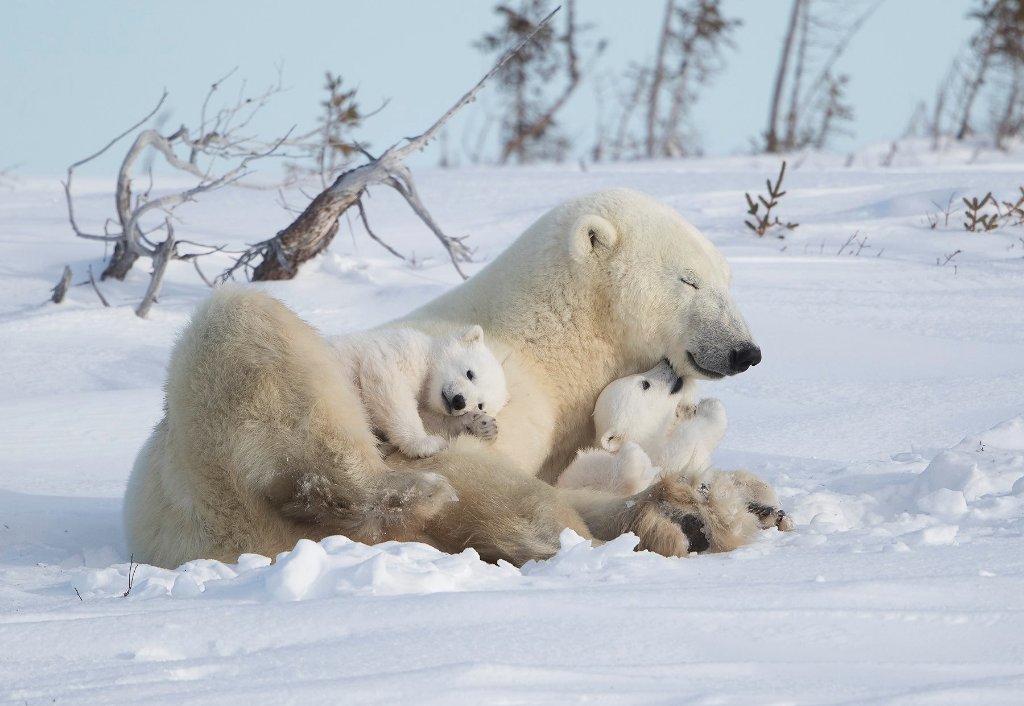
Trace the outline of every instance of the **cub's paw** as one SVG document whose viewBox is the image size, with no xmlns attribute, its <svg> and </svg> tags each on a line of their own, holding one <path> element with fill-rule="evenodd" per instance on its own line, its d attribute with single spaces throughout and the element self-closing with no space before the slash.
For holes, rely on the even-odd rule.
<svg viewBox="0 0 1024 706">
<path fill-rule="evenodd" d="M 722 402 L 715 398 L 704 398 L 698 403 L 695 409 L 695 414 L 708 418 L 725 418 L 725 408 Z"/>
<path fill-rule="evenodd" d="M 696 416 L 698 407 L 697 404 L 690 402 L 681 402 L 676 409 L 676 417 L 679 422 L 686 422 L 691 420 Z"/>
<path fill-rule="evenodd" d="M 425 458 L 433 456 L 439 453 L 447 448 L 448 442 L 443 438 L 439 436 L 425 436 L 398 445 L 400 450 L 405 455 L 411 458 Z"/>
<path fill-rule="evenodd" d="M 492 440 L 496 438 L 498 433 L 498 429 L 496 419 L 489 415 L 478 412 L 470 415 L 463 415 L 468 418 L 463 423 L 463 428 L 465 432 L 484 440 Z"/>
</svg>

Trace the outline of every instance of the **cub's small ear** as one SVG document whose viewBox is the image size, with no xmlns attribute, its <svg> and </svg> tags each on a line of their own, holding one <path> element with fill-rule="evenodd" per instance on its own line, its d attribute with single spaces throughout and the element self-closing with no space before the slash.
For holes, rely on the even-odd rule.
<svg viewBox="0 0 1024 706">
<path fill-rule="evenodd" d="M 483 342 L 484 334 L 481 326 L 477 325 L 473 325 L 465 330 L 462 334 L 462 341 L 466 344 L 470 344 Z"/>
<path fill-rule="evenodd" d="M 577 260 L 582 261 L 595 255 L 600 255 L 613 249 L 618 240 L 618 234 L 614 226 L 607 220 L 599 216 L 591 214 L 580 218 L 573 227 L 572 236 L 572 243 L 573 255 Z"/>
<path fill-rule="evenodd" d="M 601 439 L 601 445 L 604 450 L 615 453 L 623 446 L 623 438 L 621 434 L 616 432 L 608 432 L 603 435 Z"/>
</svg>

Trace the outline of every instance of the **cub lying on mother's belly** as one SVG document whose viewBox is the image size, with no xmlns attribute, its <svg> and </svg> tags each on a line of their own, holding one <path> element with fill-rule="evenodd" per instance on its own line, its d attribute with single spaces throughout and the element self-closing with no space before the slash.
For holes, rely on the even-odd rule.
<svg viewBox="0 0 1024 706">
<path fill-rule="evenodd" d="M 434 336 L 409 328 L 381 329 L 330 338 L 346 374 L 356 385 L 374 428 L 382 438 L 413 459 L 432 456 L 447 448 L 449 438 L 465 432 L 489 441 L 498 434 L 494 417 L 508 402 L 508 392 L 501 364 L 486 344 L 481 326 L 474 325 L 453 334 Z"/>
</svg>

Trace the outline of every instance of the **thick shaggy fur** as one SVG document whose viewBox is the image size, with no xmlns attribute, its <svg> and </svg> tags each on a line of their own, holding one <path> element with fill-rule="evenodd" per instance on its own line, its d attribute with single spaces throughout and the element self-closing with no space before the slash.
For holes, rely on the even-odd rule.
<svg viewBox="0 0 1024 706">
<path fill-rule="evenodd" d="M 432 456 L 447 447 L 447 438 L 462 433 L 471 433 L 482 438 L 493 438 L 498 431 L 494 417 L 507 404 L 508 394 L 502 365 L 485 343 L 482 329 L 475 325 L 451 335 L 432 337 L 414 329 L 373 330 L 330 339 L 348 378 L 354 382 L 375 431 L 409 457 L 418 458 Z"/>
<path fill-rule="evenodd" d="M 479 323 L 505 368 L 511 400 L 502 413 L 501 432 L 491 447 L 461 437 L 447 450 L 427 460 L 381 459 L 352 382 L 332 368 L 327 344 L 283 306 L 256 292 L 222 289 L 198 312 L 173 353 L 168 379 L 166 415 L 137 459 L 126 500 L 129 542 L 142 560 L 167 566 L 200 556 L 232 560 L 243 550 L 268 554 L 290 547 L 296 539 L 342 532 L 358 540 L 419 539 L 448 550 L 474 546 L 489 558 L 519 562 L 551 555 L 557 548 L 557 531 L 568 526 L 585 535 L 608 540 L 625 531 L 637 532 L 644 547 L 672 556 L 688 553 L 701 523 L 715 536 L 729 537 L 735 518 L 714 514 L 695 523 L 689 496 L 678 479 L 669 477 L 628 499 L 595 491 L 561 491 L 535 478 L 552 481 L 594 434 L 591 413 L 599 391 L 612 380 L 648 369 L 667 356 L 678 375 L 710 378 L 732 373 L 730 352 L 754 343 L 728 292 L 730 269 L 714 247 L 670 208 L 636 192 L 621 190 L 594 194 L 563 204 L 545 215 L 482 272 L 397 323 L 437 336 Z"/>
<path fill-rule="evenodd" d="M 291 548 L 300 537 L 318 538 L 339 532 L 366 542 L 418 535 L 424 521 L 456 497 L 446 480 L 429 472 L 389 470 L 377 453 L 376 442 L 358 396 L 325 340 L 280 303 L 255 290 L 222 287 L 200 308 L 172 352 L 166 387 L 165 415 L 138 456 L 128 487 L 125 501 L 127 532 L 137 560 L 170 567 L 198 557 L 234 561 L 242 551 L 270 555 Z"/>
</svg>

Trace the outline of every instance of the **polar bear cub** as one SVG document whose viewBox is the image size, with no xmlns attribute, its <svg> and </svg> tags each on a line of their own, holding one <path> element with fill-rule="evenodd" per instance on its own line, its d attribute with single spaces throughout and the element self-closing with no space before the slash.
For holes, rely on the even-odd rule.
<svg viewBox="0 0 1024 706">
<path fill-rule="evenodd" d="M 699 473 L 708 467 L 712 453 L 724 436 L 726 425 L 724 406 L 716 399 L 707 399 L 694 406 L 695 382 L 681 379 L 666 362 L 645 373 L 620 378 L 607 385 L 599 396 L 594 411 L 596 447 L 580 451 L 575 459 L 559 478 L 558 486 L 568 488 L 590 487 L 629 496 L 648 487 L 662 471 L 691 475 Z"/>
<path fill-rule="evenodd" d="M 436 455 L 447 447 L 449 438 L 464 432 L 489 440 L 495 438 L 498 430 L 494 417 L 507 404 L 509 397 L 502 364 L 485 343 L 482 327 L 474 325 L 453 334 L 434 336 L 409 328 L 384 329 L 333 337 L 331 343 L 358 389 L 376 433 L 410 458 L 424 458 Z"/>
<path fill-rule="evenodd" d="M 565 488 L 593 488 L 621 495 L 633 495 L 647 488 L 662 473 L 681 474 L 705 499 L 715 495 L 717 503 L 742 507 L 756 517 L 762 528 L 776 526 L 783 530 L 793 529 L 792 519 L 780 509 L 777 495 L 769 485 L 753 474 L 742 471 L 724 472 L 710 470 L 711 456 L 723 439 L 727 424 L 725 409 L 719 399 L 707 398 L 694 405 L 695 381 L 680 379 L 665 361 L 645 373 L 624 377 L 610 383 L 599 395 L 594 412 L 596 447 L 582 450 L 558 479 L 558 486 Z"/>
</svg>

